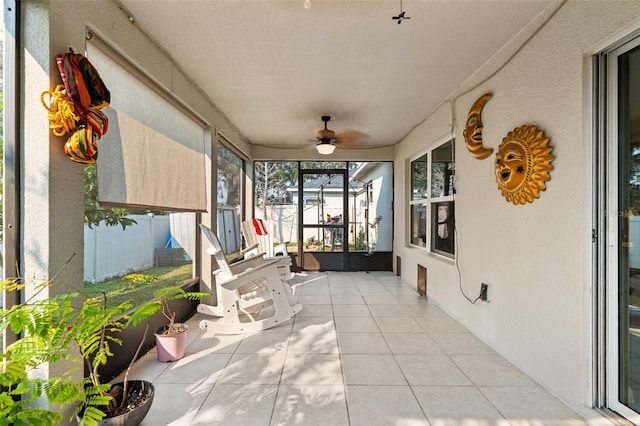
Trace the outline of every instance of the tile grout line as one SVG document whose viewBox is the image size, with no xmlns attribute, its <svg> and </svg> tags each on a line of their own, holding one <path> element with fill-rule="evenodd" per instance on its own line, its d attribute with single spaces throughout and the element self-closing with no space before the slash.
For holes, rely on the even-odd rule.
<svg viewBox="0 0 640 426">
<path fill-rule="evenodd" d="M 350 426 L 351 424 L 351 418 L 347 394 L 347 386 L 344 373 L 342 352 L 340 349 L 340 343 L 338 335 L 335 312 L 331 290 L 329 277 L 327 276 L 328 281 L 329 285 L 329 290 L 331 303 L 332 313 L 333 322 L 336 335 L 336 341 L 338 348 L 338 353 L 340 364 L 340 369 L 342 381 L 342 387 L 343 389 L 345 406 L 347 419 L 347 425 Z"/>
<path fill-rule="evenodd" d="M 282 383 L 282 379 L 284 372 L 284 368 L 287 360 L 287 356 L 289 352 L 289 345 L 291 341 L 291 337 L 295 323 L 297 319 L 297 315 L 295 315 L 293 319 L 291 330 L 287 338 L 287 342 L 282 365 L 277 385 L 276 386 L 276 390 L 269 420 L 269 425 L 273 424 L 276 407 L 278 399 L 278 395 L 280 394 L 280 388 Z"/>
</svg>

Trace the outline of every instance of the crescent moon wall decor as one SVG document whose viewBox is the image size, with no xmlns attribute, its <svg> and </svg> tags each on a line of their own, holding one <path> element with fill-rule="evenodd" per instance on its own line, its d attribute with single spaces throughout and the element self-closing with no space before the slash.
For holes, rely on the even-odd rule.
<svg viewBox="0 0 640 426">
<path fill-rule="evenodd" d="M 478 98 L 471 107 L 469 111 L 465 127 L 463 133 L 467 147 L 472 156 L 478 159 L 484 159 L 490 156 L 493 151 L 493 148 L 484 148 L 482 144 L 482 132 L 483 126 L 481 118 L 482 110 L 484 106 L 492 96 L 492 93 L 487 93 Z"/>
<path fill-rule="evenodd" d="M 506 200 L 515 204 L 521 204 L 530 203 L 539 197 L 539 192 L 546 189 L 545 182 L 550 180 L 549 172 L 554 169 L 550 162 L 555 158 L 551 153 L 553 148 L 548 146 L 549 138 L 544 136 L 542 131 L 531 125 L 523 125 L 508 133 L 498 148 L 495 161 L 495 174 L 498 187 Z"/>
</svg>

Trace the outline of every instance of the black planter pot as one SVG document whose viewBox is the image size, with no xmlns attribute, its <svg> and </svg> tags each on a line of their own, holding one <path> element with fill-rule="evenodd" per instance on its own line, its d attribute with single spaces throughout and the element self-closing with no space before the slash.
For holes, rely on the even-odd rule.
<svg viewBox="0 0 640 426">
<path fill-rule="evenodd" d="M 128 393 L 130 397 L 133 395 L 139 395 L 146 399 L 143 404 L 121 415 L 113 417 L 105 418 L 98 422 L 98 426 L 138 426 L 148 413 L 154 398 L 155 389 L 152 383 L 142 380 L 128 380 Z M 123 382 L 115 383 L 112 386 L 122 386 Z"/>
</svg>

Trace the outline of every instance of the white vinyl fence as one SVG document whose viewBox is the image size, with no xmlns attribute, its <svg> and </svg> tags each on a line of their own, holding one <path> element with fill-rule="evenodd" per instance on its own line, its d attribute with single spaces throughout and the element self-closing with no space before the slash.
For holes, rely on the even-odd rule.
<svg viewBox="0 0 640 426">
<path fill-rule="evenodd" d="M 170 240 L 166 246 L 169 248 L 184 248 L 189 259 L 193 259 L 195 252 L 195 234 L 196 226 L 194 213 L 173 213 L 169 215 L 170 227 Z"/>
<path fill-rule="evenodd" d="M 169 240 L 170 230 L 169 216 L 141 215 L 131 215 L 133 219 L 138 223 L 123 230 L 121 226 L 108 226 L 101 224 L 91 229 L 85 225 L 84 237 L 85 241 L 84 266 L 84 281 L 99 282 L 112 277 L 123 275 L 130 272 L 150 268 L 155 264 L 155 248 L 165 248 Z"/>
<path fill-rule="evenodd" d="M 185 262 L 193 259 L 195 251 L 195 238 L 196 226 L 194 213 L 174 213 L 167 215 L 130 215 L 138 223 L 123 230 L 121 226 L 108 226 L 101 224 L 91 229 L 85 225 L 84 236 L 85 241 L 84 266 L 84 280 L 95 283 L 114 277 L 156 266 L 160 249 L 184 248 Z M 218 235 L 223 235 L 221 242 L 226 254 L 240 250 L 241 245 L 239 215 L 235 209 L 222 208 L 218 210 Z"/>
</svg>

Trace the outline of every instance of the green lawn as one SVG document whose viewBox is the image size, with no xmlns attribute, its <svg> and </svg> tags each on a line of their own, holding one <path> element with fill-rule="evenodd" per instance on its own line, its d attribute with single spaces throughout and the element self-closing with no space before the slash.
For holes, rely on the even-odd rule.
<svg viewBox="0 0 640 426">
<path fill-rule="evenodd" d="M 155 277 L 151 282 L 138 282 L 120 277 L 114 278 L 94 284 L 90 283 L 85 283 L 85 289 L 90 294 L 96 293 L 96 297 L 105 292 L 107 300 L 107 306 L 115 306 L 125 301 L 130 301 L 135 307 L 152 299 L 154 291 L 160 288 L 184 284 L 192 278 L 192 264 L 186 264 L 178 267 L 168 266 L 151 268 L 143 271 L 137 271 L 135 274 Z"/>
</svg>

